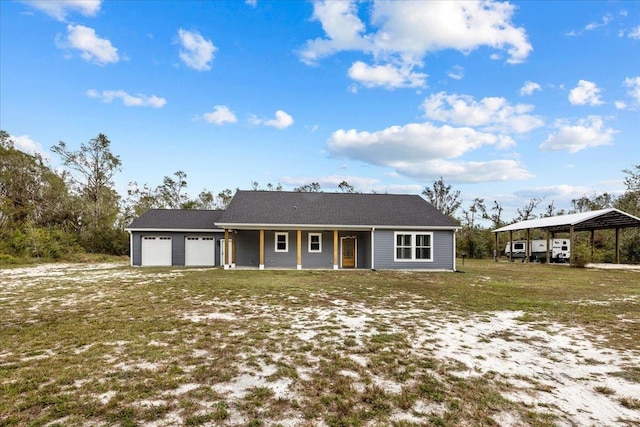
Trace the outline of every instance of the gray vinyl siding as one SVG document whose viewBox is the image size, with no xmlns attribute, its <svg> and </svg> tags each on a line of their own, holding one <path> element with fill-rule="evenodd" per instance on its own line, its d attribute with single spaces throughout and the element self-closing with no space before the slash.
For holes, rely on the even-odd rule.
<svg viewBox="0 0 640 427">
<path fill-rule="evenodd" d="M 245 266 L 258 267 L 259 263 L 259 231 L 247 230 L 239 230 L 235 236 L 235 241 L 236 247 L 235 251 L 236 255 L 236 266 Z"/>
<path fill-rule="evenodd" d="M 132 243 L 132 265 L 137 266 L 141 266 L 142 253 L 141 249 L 143 236 L 167 236 L 171 237 L 172 243 L 172 266 L 185 266 L 185 241 L 186 237 L 199 236 L 209 237 L 213 236 L 215 239 L 215 266 L 221 265 L 220 258 L 220 240 L 224 238 L 224 233 L 180 232 L 164 232 L 160 231 L 154 232 L 137 232 L 133 231 L 131 235 Z"/>
<path fill-rule="evenodd" d="M 329 269 L 333 268 L 333 232 L 313 231 L 306 230 L 302 232 L 302 268 L 308 268 L 319 269 L 324 268 Z M 321 234 L 321 252 L 309 252 L 309 233 Z"/>
<path fill-rule="evenodd" d="M 265 231 L 265 244 L 264 251 L 265 261 L 265 268 L 273 267 L 290 268 L 295 269 L 297 265 L 296 260 L 297 255 L 296 242 L 296 231 L 278 231 L 278 233 L 285 232 L 288 234 L 288 243 L 287 252 L 275 252 L 275 231 Z"/>
<path fill-rule="evenodd" d="M 131 255 L 130 253 L 131 260 L 131 264 L 135 266 L 141 266 L 141 240 L 142 234 L 138 232 L 132 232 L 130 236 L 131 242 Z"/>
<path fill-rule="evenodd" d="M 425 232 L 425 230 L 418 231 L 412 230 L 376 230 L 374 235 L 375 241 L 375 261 L 374 268 L 379 269 L 406 269 L 429 270 L 446 270 L 450 271 L 454 269 L 453 263 L 454 251 L 453 231 L 431 231 L 433 234 L 432 254 L 433 260 L 426 262 L 421 261 L 417 262 L 394 262 L 395 246 L 394 235 L 395 231 L 417 232 Z"/>
</svg>

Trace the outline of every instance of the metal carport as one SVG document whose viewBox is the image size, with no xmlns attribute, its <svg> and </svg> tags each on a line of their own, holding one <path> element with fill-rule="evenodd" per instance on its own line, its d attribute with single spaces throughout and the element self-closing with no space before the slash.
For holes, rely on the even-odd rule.
<svg viewBox="0 0 640 427">
<path fill-rule="evenodd" d="M 640 227 L 640 218 L 614 208 L 586 212 L 527 220 L 512 224 L 493 230 L 495 237 L 496 251 L 499 251 L 498 244 L 498 233 L 503 232 L 509 232 L 510 241 L 513 241 L 513 231 L 526 230 L 527 252 L 525 259 L 529 260 L 530 229 L 540 229 L 546 231 L 547 247 L 549 249 L 549 240 L 553 238 L 555 233 L 566 232 L 570 233 L 571 247 L 571 263 L 575 262 L 575 232 L 591 231 L 591 241 L 593 246 L 595 230 L 610 229 L 615 229 L 615 263 L 618 264 L 620 260 L 620 230 L 625 228 Z M 549 262 L 549 252 L 547 248 L 547 262 Z"/>
</svg>

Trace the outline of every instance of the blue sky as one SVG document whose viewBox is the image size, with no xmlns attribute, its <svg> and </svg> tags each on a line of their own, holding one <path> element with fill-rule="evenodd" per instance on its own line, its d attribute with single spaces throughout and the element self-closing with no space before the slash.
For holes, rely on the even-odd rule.
<svg viewBox="0 0 640 427">
<path fill-rule="evenodd" d="M 112 141 L 112 151 L 121 157 L 123 169 L 116 179 L 117 189 L 124 195 L 130 181 L 156 186 L 179 169 L 186 173 L 192 197 L 202 190 L 249 189 L 252 182 L 282 184 L 286 190 L 316 181 L 329 192 L 346 180 L 358 190 L 418 194 L 441 176 L 461 194 L 465 208 L 478 196 L 490 207 L 496 199 L 504 208 L 508 220 L 533 197 L 544 198 L 539 210 L 552 202 L 557 209 L 570 209 L 570 199 L 602 192 L 623 193 L 623 171 L 640 163 L 640 2 L 457 2 L 239 1 L 4 1 L 0 2 L 0 127 L 10 133 L 22 150 L 45 152 L 54 168 L 58 163 L 49 148 L 61 140 L 74 149 L 103 132 Z"/>
</svg>

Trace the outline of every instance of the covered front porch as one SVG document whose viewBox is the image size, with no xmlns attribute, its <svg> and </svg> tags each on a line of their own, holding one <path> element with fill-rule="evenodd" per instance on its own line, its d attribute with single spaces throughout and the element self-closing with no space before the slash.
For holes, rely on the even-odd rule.
<svg viewBox="0 0 640 427">
<path fill-rule="evenodd" d="M 315 228 L 298 228 L 293 230 L 286 228 L 270 229 L 224 229 L 224 238 L 221 244 L 224 269 L 242 268 L 279 269 L 371 269 L 372 235 L 373 229 L 344 229 L 322 230 Z"/>
</svg>

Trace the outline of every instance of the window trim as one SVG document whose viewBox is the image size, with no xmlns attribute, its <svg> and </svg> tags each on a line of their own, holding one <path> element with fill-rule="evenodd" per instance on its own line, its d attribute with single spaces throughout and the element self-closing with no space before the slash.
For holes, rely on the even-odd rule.
<svg viewBox="0 0 640 427">
<path fill-rule="evenodd" d="M 310 232 L 309 232 L 307 237 L 308 239 L 308 252 L 311 253 L 322 253 L 322 233 Z M 318 238 L 318 249 L 312 249 L 312 237 L 314 237 L 317 236 Z"/>
<path fill-rule="evenodd" d="M 433 262 L 434 252 L 434 245 L 433 232 L 411 231 L 395 231 L 394 234 L 394 244 L 393 246 L 394 262 Z M 429 235 L 430 246 L 420 246 L 420 248 L 430 248 L 430 258 L 426 259 L 422 259 L 416 258 L 417 240 L 416 235 Z M 409 246 L 397 246 L 397 240 L 399 235 L 411 235 L 411 258 L 398 258 L 398 254 L 397 251 L 399 247 L 405 248 Z"/>
<path fill-rule="evenodd" d="M 275 232 L 274 237 L 274 251 L 277 252 L 288 252 L 289 244 L 289 233 L 287 232 Z M 279 249 L 278 246 L 278 237 L 281 236 L 285 236 L 285 242 L 284 240 L 285 248 L 283 249 Z"/>
</svg>

